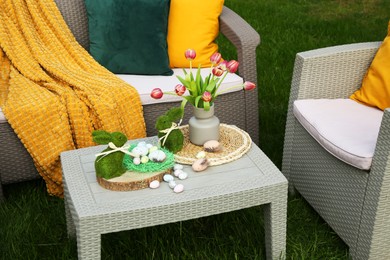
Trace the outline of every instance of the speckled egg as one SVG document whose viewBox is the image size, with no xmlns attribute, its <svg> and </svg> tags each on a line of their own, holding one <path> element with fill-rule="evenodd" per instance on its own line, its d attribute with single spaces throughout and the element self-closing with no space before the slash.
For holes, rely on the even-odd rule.
<svg viewBox="0 0 390 260">
<path fill-rule="evenodd" d="M 192 165 L 192 169 L 197 172 L 199 172 L 204 170 L 208 167 L 209 163 L 207 159 L 208 158 L 201 158 L 203 159 L 199 159 L 195 161 Z"/>
<path fill-rule="evenodd" d="M 153 180 L 155 181 L 150 182 L 149 186 L 151 189 L 155 189 L 159 187 L 160 186 L 160 182 L 157 180 Z"/>
<path fill-rule="evenodd" d="M 210 152 L 218 152 L 222 150 L 222 146 L 221 145 L 218 141 L 214 140 L 210 140 L 210 141 L 205 142 L 203 146 L 205 151 Z"/>
</svg>

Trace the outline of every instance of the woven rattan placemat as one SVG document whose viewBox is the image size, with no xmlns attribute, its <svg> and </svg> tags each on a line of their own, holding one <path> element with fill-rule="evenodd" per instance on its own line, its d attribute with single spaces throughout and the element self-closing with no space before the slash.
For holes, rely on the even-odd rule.
<svg viewBox="0 0 390 260">
<path fill-rule="evenodd" d="M 208 160 L 210 166 L 219 165 L 239 159 L 241 157 L 250 149 L 252 141 L 248 133 L 233 125 L 220 124 L 220 138 L 219 142 L 223 147 L 222 151 L 214 153 L 206 152 L 206 157 Z M 195 160 L 197 160 L 196 156 L 200 151 L 204 151 L 203 146 L 199 146 L 192 144 L 189 140 L 189 129 L 188 125 L 184 125 L 180 127 L 180 128 L 183 133 L 184 137 L 184 145 L 182 150 L 175 154 L 175 162 L 183 164 L 187 164 L 192 165 Z"/>
</svg>

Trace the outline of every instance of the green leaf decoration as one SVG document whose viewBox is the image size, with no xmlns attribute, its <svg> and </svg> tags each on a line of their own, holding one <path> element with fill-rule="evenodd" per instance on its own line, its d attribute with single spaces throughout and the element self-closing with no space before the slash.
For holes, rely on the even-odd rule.
<svg viewBox="0 0 390 260">
<path fill-rule="evenodd" d="M 195 99 L 195 107 L 200 107 L 198 106 L 199 102 L 200 101 L 202 96 L 197 96 Z"/>
<path fill-rule="evenodd" d="M 188 99 L 184 98 L 181 103 L 181 108 L 183 111 L 183 113 L 182 118 L 184 115 L 184 110 L 186 105 L 188 101 Z"/>
</svg>

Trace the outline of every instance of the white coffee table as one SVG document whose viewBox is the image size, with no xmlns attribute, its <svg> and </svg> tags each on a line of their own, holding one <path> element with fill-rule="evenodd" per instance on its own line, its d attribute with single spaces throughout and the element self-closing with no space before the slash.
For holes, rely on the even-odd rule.
<svg viewBox="0 0 390 260">
<path fill-rule="evenodd" d="M 122 231 L 203 217 L 260 205 L 264 205 L 266 253 L 268 259 L 285 258 L 286 235 L 287 193 L 288 186 L 286 178 L 258 147 L 252 142 L 252 146 L 247 154 L 235 161 L 218 166 L 209 167 L 206 171 L 199 173 L 193 172 L 190 166 L 185 166 L 185 170 L 189 175 L 188 179 L 181 181 L 185 188 L 184 192 L 176 194 L 164 183 L 157 189 L 147 189 L 125 192 L 117 192 L 104 189 L 97 183 L 94 167 L 95 154 L 103 150 L 106 146 L 98 146 L 63 152 L 61 156 L 68 235 L 77 235 L 78 255 L 79 259 L 100 259 L 101 253 L 101 234 Z M 150 143 L 157 143 L 157 138 L 142 139 Z"/>
</svg>

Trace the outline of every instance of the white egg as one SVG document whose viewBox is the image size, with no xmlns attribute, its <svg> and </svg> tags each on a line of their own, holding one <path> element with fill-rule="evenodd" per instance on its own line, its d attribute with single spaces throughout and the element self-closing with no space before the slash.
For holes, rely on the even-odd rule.
<svg viewBox="0 0 390 260">
<path fill-rule="evenodd" d="M 184 191 L 184 187 L 183 184 L 178 184 L 174 187 L 173 191 L 176 193 L 179 193 Z"/>
<path fill-rule="evenodd" d="M 142 141 L 138 143 L 137 146 L 141 147 L 146 146 L 146 142 L 144 141 Z"/>
<path fill-rule="evenodd" d="M 146 143 L 146 146 L 149 150 L 152 146 L 153 148 L 153 145 L 148 143 L 147 145 Z"/>
<path fill-rule="evenodd" d="M 157 180 L 153 180 L 155 181 L 150 182 L 149 186 L 151 189 L 155 189 L 159 187 L 160 186 L 160 182 Z"/>
<path fill-rule="evenodd" d="M 133 164 L 138 165 L 141 163 L 141 159 L 139 157 L 135 157 L 134 159 L 133 157 Z"/>
<path fill-rule="evenodd" d="M 171 180 L 168 184 L 171 189 L 175 188 L 176 184 L 177 185 L 175 181 L 173 180 Z"/>
<path fill-rule="evenodd" d="M 187 179 L 188 175 L 186 172 L 183 172 L 179 174 L 178 177 L 181 181 L 182 180 Z"/>
<path fill-rule="evenodd" d="M 173 176 L 169 174 L 165 174 L 163 177 L 163 179 L 165 182 L 169 182 L 175 179 L 174 178 Z"/>
<path fill-rule="evenodd" d="M 176 170 L 182 170 L 184 168 L 183 165 L 179 164 L 174 164 L 174 165 L 173 169 Z"/>
</svg>

